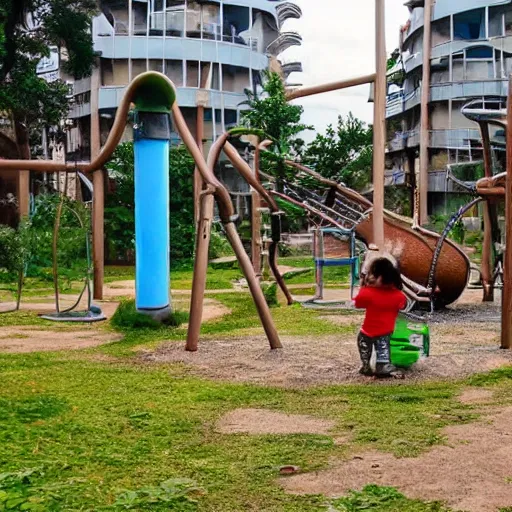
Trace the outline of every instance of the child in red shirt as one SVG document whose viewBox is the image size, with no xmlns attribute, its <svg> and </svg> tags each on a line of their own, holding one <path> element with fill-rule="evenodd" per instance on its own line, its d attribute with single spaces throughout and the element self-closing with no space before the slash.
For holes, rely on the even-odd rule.
<svg viewBox="0 0 512 512">
<path fill-rule="evenodd" d="M 406 307 L 407 300 L 402 290 L 403 286 L 400 274 L 398 270 L 389 259 L 381 257 L 374 260 L 371 264 L 363 286 L 355 299 L 355 307 L 366 310 L 365 318 L 360 332 L 358 336 L 358 348 L 363 366 L 360 371 L 363 375 L 373 375 L 370 363 L 373 347 L 375 346 L 377 358 L 376 371 L 377 376 L 384 377 L 391 376 L 398 371 L 390 362 L 390 337 L 394 330 L 397 317 L 400 310 Z"/>
</svg>

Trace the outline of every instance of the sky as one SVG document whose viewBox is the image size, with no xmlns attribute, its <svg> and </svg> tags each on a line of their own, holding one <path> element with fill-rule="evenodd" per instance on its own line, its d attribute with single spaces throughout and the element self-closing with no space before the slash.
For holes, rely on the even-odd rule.
<svg viewBox="0 0 512 512">
<path fill-rule="evenodd" d="M 287 20 L 282 30 L 300 32 L 304 43 L 299 47 L 293 47 L 285 51 L 280 57 L 283 62 L 301 60 L 304 72 L 290 75 L 289 81 L 307 86 L 368 74 L 375 71 L 375 31 L 374 10 L 375 0 L 292 0 L 302 8 L 303 15 L 300 20 Z M 296 100 L 294 103 L 303 105 L 305 109 L 303 119 L 305 123 L 314 125 L 317 131 L 324 132 L 328 124 L 336 123 L 338 115 L 346 115 L 350 112 L 366 122 L 371 122 L 373 115 L 373 105 L 368 103 L 369 85 L 343 90 Z M 408 20 L 408 9 L 402 5 L 406 0 L 386 0 L 386 36 L 387 52 L 391 53 L 398 45 L 399 27 Z M 314 131 L 304 135 L 305 140 L 314 138 Z"/>
</svg>

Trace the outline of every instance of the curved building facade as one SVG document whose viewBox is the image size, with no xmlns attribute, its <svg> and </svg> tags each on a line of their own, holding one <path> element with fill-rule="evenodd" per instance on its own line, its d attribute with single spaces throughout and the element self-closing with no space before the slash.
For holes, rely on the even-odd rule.
<svg viewBox="0 0 512 512">
<path fill-rule="evenodd" d="M 400 29 L 400 63 L 389 73 L 387 107 L 388 131 L 388 173 L 390 182 L 403 183 L 413 176 L 419 165 L 421 93 L 425 52 L 430 52 L 430 73 L 428 114 L 429 182 L 429 211 L 436 211 L 436 193 L 444 194 L 447 189 L 446 173 L 454 166 L 482 161 L 482 144 L 478 125 L 465 117 L 460 110 L 469 101 L 478 99 L 488 103 L 490 108 L 500 108 L 505 101 L 508 89 L 508 77 L 512 71 L 512 0 L 433 0 L 431 23 L 425 23 L 424 10 L 426 0 L 411 0 L 407 3 L 410 13 L 409 21 Z M 491 134 L 496 167 L 504 163 L 504 133 L 496 128 Z M 430 48 L 424 46 L 425 25 L 430 25 Z"/>
<path fill-rule="evenodd" d="M 194 134 L 198 104 L 204 107 L 204 141 L 207 145 L 226 129 L 238 123 L 245 96 L 244 89 L 255 89 L 261 82 L 261 72 L 269 68 L 281 72 L 285 78 L 289 71 L 301 71 L 300 63 L 291 70 L 282 67 L 278 56 L 289 47 L 301 43 L 300 34 L 281 30 L 287 19 L 301 17 L 301 11 L 294 3 L 287 1 L 257 0 L 100 0 L 100 13 L 93 21 L 94 46 L 99 56 L 99 64 L 91 78 L 75 82 L 73 92 L 75 100 L 70 116 L 75 125 L 69 130 L 68 153 L 79 154 L 82 158 L 90 156 L 91 147 L 95 150 L 94 134 L 95 112 L 99 117 L 100 146 L 105 142 L 119 103 L 128 83 L 139 74 L 149 70 L 162 72 L 172 80 L 177 87 L 178 101 L 191 130 Z"/>
</svg>

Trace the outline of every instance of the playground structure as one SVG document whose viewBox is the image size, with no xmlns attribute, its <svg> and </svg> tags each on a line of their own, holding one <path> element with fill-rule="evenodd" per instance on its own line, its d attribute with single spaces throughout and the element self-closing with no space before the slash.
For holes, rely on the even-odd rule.
<svg viewBox="0 0 512 512">
<path fill-rule="evenodd" d="M 149 72 L 138 76 L 128 87 L 118 109 L 112 130 L 101 152 L 89 163 L 60 163 L 37 160 L 5 160 L 0 162 L 0 170 L 29 170 L 42 173 L 69 172 L 80 171 L 93 176 L 95 195 L 93 206 L 94 298 L 102 299 L 103 271 L 103 167 L 120 141 L 132 103 L 135 140 L 136 176 L 136 303 L 139 310 L 158 318 L 165 317 L 170 312 L 168 246 L 169 242 L 167 160 L 170 130 L 169 115 L 172 114 L 179 135 L 195 160 L 200 179 L 196 247 L 187 350 L 196 351 L 200 332 L 208 259 L 208 250 L 215 201 L 226 236 L 234 251 L 248 284 L 271 348 L 281 348 L 280 341 L 251 260 L 245 252 L 235 227 L 236 215 L 227 189 L 215 176 L 213 170 L 222 150 L 272 211 L 272 241 L 269 251 L 269 261 L 273 274 L 290 304 L 293 300 L 277 267 L 277 248 L 280 238 L 280 210 L 274 198 L 280 198 L 304 209 L 308 215 L 331 229 L 353 232 L 367 244 L 374 243 L 383 251 L 386 242 L 402 249 L 400 263 L 408 295 L 413 300 L 441 307 L 456 302 L 467 285 L 470 267 L 468 259 L 460 248 L 442 236 L 424 229 L 411 221 L 384 210 L 386 60 L 384 21 L 384 0 L 376 0 L 376 74 L 293 91 L 288 94 L 288 100 L 374 82 L 374 128 L 373 203 L 357 193 L 325 178 L 295 162 L 286 163 L 297 170 L 297 180 L 285 184 L 283 191 L 263 187 L 258 172 L 251 169 L 228 140 L 233 132 L 222 135 L 213 145 L 206 161 L 186 124 L 176 101 L 175 88 L 168 78 L 159 73 Z M 512 292 L 507 273 L 512 252 L 508 250 L 504 268 L 502 348 L 512 348 Z M 504 177 L 488 178 L 477 186 L 478 193 L 485 197 L 506 195 L 507 221 L 511 215 L 512 188 L 508 179 L 505 194 Z M 300 176 L 314 178 L 317 188 L 313 190 L 301 186 Z M 508 164 L 512 169 L 512 158 L 508 154 Z M 511 223 L 507 222 L 507 233 L 512 230 Z M 512 138 L 507 130 L 507 141 Z"/>
</svg>

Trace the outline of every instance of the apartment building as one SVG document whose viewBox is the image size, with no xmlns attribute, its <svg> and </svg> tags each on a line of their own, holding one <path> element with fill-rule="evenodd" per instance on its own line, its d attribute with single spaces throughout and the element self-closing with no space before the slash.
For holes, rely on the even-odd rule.
<svg viewBox="0 0 512 512">
<path fill-rule="evenodd" d="M 284 77 L 301 70 L 301 64 L 297 62 L 282 63 L 277 59 L 290 46 L 302 44 L 300 34 L 281 30 L 287 19 L 301 17 L 301 9 L 291 2 L 266 0 L 100 0 L 101 13 L 93 20 L 94 46 L 99 55 L 99 65 L 92 77 L 75 82 L 73 91 L 75 100 L 69 116 L 73 122 L 68 135 L 68 157 L 89 158 L 91 150 L 91 111 L 98 105 L 100 124 L 100 143 L 104 143 L 111 128 L 117 107 L 128 83 L 139 74 L 149 70 L 162 72 L 172 80 L 177 88 L 177 99 L 192 133 L 196 131 L 197 105 L 204 105 L 204 134 L 205 150 L 218 135 L 238 123 L 245 98 L 244 89 L 256 89 L 261 82 L 261 72 L 270 68 L 282 72 Z M 130 136 L 128 127 L 126 137 Z"/>
<path fill-rule="evenodd" d="M 456 193 L 459 189 L 446 179 L 451 170 L 464 168 L 465 164 L 479 162 L 483 159 L 481 137 L 478 125 L 465 117 L 460 110 L 469 101 L 480 99 L 487 108 L 503 108 L 508 90 L 508 77 L 512 71 L 512 0 L 433 0 L 431 20 L 425 18 L 425 0 L 411 0 L 407 3 L 410 13 L 409 21 L 400 29 L 400 58 L 398 64 L 389 71 L 387 105 L 388 146 L 387 183 L 396 185 L 411 184 L 420 165 L 421 95 L 425 52 L 430 63 L 428 113 L 428 211 L 433 214 L 446 200 L 446 192 Z M 495 169 L 499 169 L 504 165 L 505 151 L 504 131 L 494 128 L 491 133 Z M 429 39 L 432 44 L 424 45 Z"/>
</svg>

